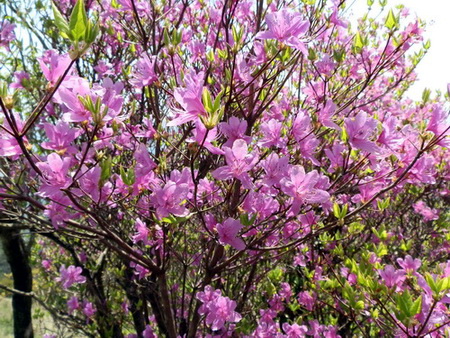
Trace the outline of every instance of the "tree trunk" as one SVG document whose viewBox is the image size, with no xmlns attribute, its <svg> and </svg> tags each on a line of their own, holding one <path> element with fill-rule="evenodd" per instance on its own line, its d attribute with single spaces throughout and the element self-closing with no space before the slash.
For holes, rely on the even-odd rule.
<svg viewBox="0 0 450 338">
<path fill-rule="evenodd" d="M 32 291 L 32 270 L 29 264 L 29 254 L 19 230 L 13 229 L 0 229 L 0 235 L 4 252 L 12 272 L 14 283 L 14 287 L 16 290 L 28 293 Z M 12 299 L 12 303 L 14 323 L 14 334 L 15 338 L 29 338 L 33 337 L 32 315 L 32 297 L 18 294 L 13 294 Z"/>
</svg>

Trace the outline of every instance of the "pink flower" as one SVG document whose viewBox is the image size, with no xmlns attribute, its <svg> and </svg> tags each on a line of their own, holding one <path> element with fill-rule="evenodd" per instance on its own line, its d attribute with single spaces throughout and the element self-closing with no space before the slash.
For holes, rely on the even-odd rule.
<svg viewBox="0 0 450 338">
<path fill-rule="evenodd" d="M 421 264 L 421 260 L 419 259 L 414 259 L 409 255 L 408 255 L 404 258 L 406 259 L 398 258 L 397 259 L 397 263 L 404 269 L 407 274 L 410 274 L 416 271 L 420 268 Z"/>
<path fill-rule="evenodd" d="M 94 202 L 98 203 L 100 199 L 100 190 L 99 183 L 101 175 L 101 170 L 100 165 L 89 169 L 83 166 L 82 170 L 84 174 L 83 174 L 79 180 L 80 187 L 83 193 L 89 195 Z"/>
<path fill-rule="evenodd" d="M 149 230 L 145 224 L 138 218 L 136 221 L 135 225 L 137 233 L 132 237 L 133 243 L 143 242 L 145 246 L 146 245 L 150 243 L 148 238 L 149 234 Z"/>
<path fill-rule="evenodd" d="M 204 291 L 201 291 L 197 293 L 196 298 L 200 300 L 203 304 L 199 309 L 199 314 L 204 315 L 202 314 L 206 314 L 209 310 L 207 306 L 210 302 L 214 300 L 219 296 L 221 295 L 221 291 L 220 290 L 216 290 L 209 285 L 205 286 Z"/>
<path fill-rule="evenodd" d="M 30 78 L 29 74 L 23 71 L 14 72 L 15 82 L 11 83 L 10 87 L 12 88 L 19 89 L 25 89 L 25 86 L 24 86 L 26 83 Z"/>
<path fill-rule="evenodd" d="M 216 227 L 219 237 L 219 242 L 224 245 L 225 244 L 229 244 L 237 250 L 245 250 L 245 244 L 243 240 L 237 237 L 238 236 L 238 232 L 242 229 L 243 225 L 237 220 L 229 218 L 221 224 L 217 224 Z"/>
<path fill-rule="evenodd" d="M 83 309 L 83 313 L 87 316 L 85 317 L 91 318 L 96 312 L 96 310 L 91 302 L 85 302 L 84 308 Z"/>
<path fill-rule="evenodd" d="M 0 156 L 10 156 L 21 155 L 22 151 L 14 136 L 10 134 L 12 134 L 14 129 L 12 127 L 8 122 L 9 121 L 5 119 L 2 125 L 8 132 L 0 128 Z M 24 125 L 24 123 L 20 117 L 20 115 L 14 112 L 13 114 L 15 119 L 18 130 L 21 131 Z M 25 136 L 24 141 L 29 142 Z"/>
<path fill-rule="evenodd" d="M 231 300 L 227 297 L 220 296 L 208 305 L 209 312 L 206 318 L 206 324 L 211 326 L 211 329 L 215 331 L 223 328 L 226 322 L 238 322 L 242 319 L 241 315 L 234 311 L 236 307 L 236 302 Z"/>
<path fill-rule="evenodd" d="M 423 216 L 423 217 L 425 221 L 437 220 L 439 217 L 439 212 L 435 209 L 433 209 L 429 207 L 422 201 L 417 201 L 413 206 L 415 212 L 418 213 Z"/>
<path fill-rule="evenodd" d="M 9 43 L 16 38 L 14 31 L 14 30 L 16 26 L 15 24 L 12 24 L 8 21 L 3 19 L 0 23 L 0 47 L 5 47 L 8 51 L 9 49 Z"/>
<path fill-rule="evenodd" d="M 50 270 L 52 265 L 51 261 L 47 260 L 43 260 L 41 264 L 43 268 L 47 271 L 49 271 Z"/>
<path fill-rule="evenodd" d="M 293 198 L 293 204 L 292 202 L 291 212 L 296 215 L 299 211 L 301 206 L 306 203 L 313 204 L 329 202 L 330 197 L 329 193 L 319 188 L 316 188 L 320 182 L 320 176 L 316 170 L 310 172 L 306 174 L 304 168 L 298 165 L 296 165 L 291 167 L 288 177 L 283 178 L 281 181 L 281 188 L 284 193 Z"/>
<path fill-rule="evenodd" d="M 211 142 L 215 140 L 217 136 L 217 129 L 215 126 L 212 130 L 207 130 L 203 123 L 197 120 L 195 129 L 193 131 L 194 138 L 189 138 L 186 142 L 194 142 L 204 147 L 213 154 L 218 155 L 223 155 L 224 153 L 222 150 L 214 146 Z"/>
<path fill-rule="evenodd" d="M 42 71 L 45 77 L 51 84 L 51 85 L 55 85 L 58 80 L 62 76 L 69 66 L 71 62 L 70 56 L 68 54 L 60 55 L 56 50 L 50 50 L 45 52 L 43 56 L 38 59 Z"/>
<path fill-rule="evenodd" d="M 144 56 L 139 59 L 134 70 L 133 78 L 130 82 L 136 87 L 141 88 L 148 86 L 152 84 L 158 80 L 157 76 L 155 72 L 155 65 L 156 61 L 154 56 L 150 58 L 145 53 Z"/>
<path fill-rule="evenodd" d="M 190 74 L 186 75 L 185 80 L 186 88 L 179 87 L 174 90 L 174 98 L 181 106 L 183 110 L 175 110 L 177 114 L 176 118 L 169 122 L 167 126 L 177 126 L 188 122 L 197 120 L 198 116 L 206 112 L 201 99 L 203 89 L 204 73 L 202 72 L 196 74 L 193 70 Z"/>
<path fill-rule="evenodd" d="M 448 136 L 450 133 L 449 126 L 450 128 L 449 117 L 449 113 L 440 107 L 438 106 L 433 109 L 432 113 L 431 118 L 427 127 L 427 130 L 432 131 L 436 136 L 441 137 L 447 135 L 447 137 L 444 137 L 438 144 L 446 147 L 450 146 L 450 142 Z"/>
<path fill-rule="evenodd" d="M 85 283 L 87 278 L 81 275 L 82 271 L 82 267 L 76 267 L 72 265 L 67 268 L 63 264 L 60 269 L 60 277 L 57 278 L 56 281 L 61 282 L 64 289 L 68 289 L 70 287 L 74 284 L 79 283 Z"/>
<path fill-rule="evenodd" d="M 250 143 L 251 139 L 250 137 L 245 135 L 247 127 L 247 121 L 243 120 L 239 120 L 238 118 L 233 116 L 226 122 L 220 122 L 219 127 L 220 131 L 227 137 L 227 141 L 222 145 L 228 147 L 232 146 L 235 140 L 240 139 L 244 139 L 248 143 Z"/>
<path fill-rule="evenodd" d="M 324 126 L 337 130 L 341 130 L 341 128 L 336 124 L 332 121 L 332 117 L 336 110 L 336 104 L 335 104 L 330 100 L 328 100 L 325 105 L 318 113 L 319 120 Z"/>
<path fill-rule="evenodd" d="M 280 158 L 277 153 L 271 153 L 261 164 L 266 174 L 264 177 L 263 182 L 266 185 L 270 187 L 273 186 L 280 187 L 280 181 L 283 177 L 287 176 L 287 173 L 289 165 L 289 158 L 286 156 Z"/>
<path fill-rule="evenodd" d="M 224 328 L 226 322 L 231 322 L 235 323 L 240 321 L 242 317 L 240 314 L 234 311 L 236 307 L 236 302 L 231 300 L 227 297 L 222 296 L 220 290 L 215 290 L 209 285 L 205 287 L 204 292 L 199 292 L 196 297 L 198 299 L 204 303 L 199 309 L 199 314 L 206 315 L 206 324 L 214 331 Z"/>
<path fill-rule="evenodd" d="M 150 173 L 156 166 L 155 162 L 151 159 L 148 149 L 144 143 L 140 143 L 136 150 L 135 151 L 134 156 L 136 160 L 135 174 L 137 178 L 138 177 L 144 176 Z"/>
<path fill-rule="evenodd" d="M 269 120 L 271 121 L 265 122 L 261 125 L 261 132 L 263 136 L 262 140 L 260 141 L 260 145 L 264 147 L 270 147 L 275 146 L 273 147 L 283 148 L 285 144 L 285 140 L 281 137 L 282 127 L 282 123 L 274 119 Z"/>
<path fill-rule="evenodd" d="M 188 190 L 188 184 L 178 184 L 172 181 L 168 181 L 163 188 L 156 189 L 154 194 L 151 198 L 151 200 L 156 209 L 156 212 L 159 218 L 167 217 L 170 213 L 176 216 L 185 216 L 188 212 L 186 208 L 180 204 L 187 198 Z"/>
<path fill-rule="evenodd" d="M 235 178 L 241 181 L 245 189 L 246 188 L 251 188 L 251 181 L 250 177 L 248 173 L 254 166 L 259 158 L 253 154 L 249 154 L 247 144 L 244 139 L 239 139 L 234 141 L 232 149 L 227 147 L 223 147 L 225 154 L 226 161 L 227 165 L 217 169 L 212 173 L 213 177 L 219 180 L 223 180 L 231 178 Z"/>
<path fill-rule="evenodd" d="M 384 269 L 385 270 L 379 270 L 380 275 L 387 287 L 391 288 L 395 286 L 400 286 L 403 282 L 405 279 L 405 272 L 402 270 L 397 270 L 391 265 L 386 265 Z"/>
<path fill-rule="evenodd" d="M 75 128 L 71 128 L 68 123 L 60 121 L 56 126 L 50 123 L 44 123 L 44 129 L 48 138 L 49 138 L 49 142 L 43 142 L 42 145 L 43 148 L 57 151 L 65 151 L 69 149 L 73 151 L 75 148 L 70 146 L 71 142 L 75 140 L 79 136 L 81 132 L 80 130 Z"/>
<path fill-rule="evenodd" d="M 349 139 L 349 143 L 353 148 L 372 153 L 377 153 L 379 149 L 374 142 L 368 140 L 371 135 L 376 131 L 377 121 L 372 118 L 368 117 L 366 112 L 360 112 L 357 116 L 353 118 L 349 118 L 345 119 L 345 124 Z"/>
<path fill-rule="evenodd" d="M 307 55 L 308 53 L 307 49 L 303 42 L 301 42 L 299 38 L 307 32 L 309 28 L 309 21 L 302 21 L 300 13 L 295 13 L 285 8 L 278 11 L 267 14 L 265 19 L 269 30 L 258 33 L 254 38 L 261 39 L 275 39 L 299 50 L 304 54 Z"/>
<path fill-rule="evenodd" d="M 156 336 L 153 331 L 150 325 L 146 325 L 145 329 L 142 333 L 143 338 L 156 338 Z"/>
<path fill-rule="evenodd" d="M 63 160 L 57 153 L 52 153 L 47 156 L 47 162 L 38 162 L 36 165 L 42 172 L 46 180 L 46 182 L 42 185 L 40 190 L 43 197 L 55 197 L 61 194 L 60 189 L 66 188 L 70 185 L 71 181 L 67 176 L 70 165 L 70 158 L 66 157 Z"/>
<path fill-rule="evenodd" d="M 305 337 L 308 330 L 308 329 L 305 325 L 301 325 L 301 326 L 295 323 L 291 325 L 287 323 L 283 323 L 282 327 L 284 332 L 285 332 L 287 338 L 298 338 Z"/>
<path fill-rule="evenodd" d="M 76 296 L 72 296 L 67 302 L 67 306 L 70 314 L 76 310 L 79 309 L 80 305 L 77 297 Z"/>
<path fill-rule="evenodd" d="M 63 87 L 58 90 L 59 95 L 64 105 L 66 113 L 63 114 L 62 120 L 66 122 L 82 122 L 92 120 L 92 113 L 86 109 L 80 100 L 78 96 L 87 96 L 85 95 L 81 95 L 68 89 Z"/>
<path fill-rule="evenodd" d="M 306 291 L 302 291 L 304 292 L 300 292 L 298 296 L 298 302 L 303 306 L 309 311 L 312 311 L 314 307 L 315 301 L 315 294 L 311 295 L 310 292 Z"/>
</svg>

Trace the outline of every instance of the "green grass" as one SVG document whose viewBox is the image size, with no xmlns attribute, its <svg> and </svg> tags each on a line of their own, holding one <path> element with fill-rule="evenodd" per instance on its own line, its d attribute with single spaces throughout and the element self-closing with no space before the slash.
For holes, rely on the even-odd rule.
<svg viewBox="0 0 450 338">
<path fill-rule="evenodd" d="M 10 298 L 1 297 L 0 300 L 0 336 L 6 338 L 13 337 L 13 322 L 12 313 L 11 302 Z"/>
<path fill-rule="evenodd" d="M 57 337 L 73 337 L 73 335 L 67 334 L 61 334 L 59 330 L 56 330 L 56 328 L 52 318 L 46 311 L 37 305 L 33 303 L 33 318 L 34 336 L 38 338 L 42 337 L 46 333 L 54 333 L 58 332 Z M 3 296 L 0 296 L 0 338 L 10 338 L 14 337 L 13 332 L 13 322 L 12 311 L 11 298 Z"/>
</svg>

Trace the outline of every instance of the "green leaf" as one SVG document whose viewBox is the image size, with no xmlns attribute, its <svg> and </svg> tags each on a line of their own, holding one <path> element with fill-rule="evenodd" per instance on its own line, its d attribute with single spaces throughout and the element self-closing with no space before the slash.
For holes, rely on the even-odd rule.
<svg viewBox="0 0 450 338">
<path fill-rule="evenodd" d="M 336 203 L 334 203 L 333 206 L 333 213 L 335 217 L 339 219 L 340 217 L 340 208 L 338 204 Z"/>
<path fill-rule="evenodd" d="M 67 21 L 62 15 L 59 11 L 57 7 L 52 3 L 53 12 L 55 25 L 59 29 L 60 33 L 61 36 L 65 38 L 69 38 L 69 25 Z"/>
<path fill-rule="evenodd" d="M 275 269 L 270 271 L 267 276 L 271 282 L 280 282 L 283 276 L 283 272 L 282 269 L 278 268 Z"/>
<path fill-rule="evenodd" d="M 206 88 L 204 88 L 202 94 L 202 102 L 205 108 L 205 109 L 208 113 L 212 113 L 213 111 L 213 103 L 211 95 L 208 89 Z"/>
<path fill-rule="evenodd" d="M 362 49 L 364 45 L 363 39 L 360 33 L 358 32 L 357 32 L 354 38 L 354 47 L 358 53 Z"/>
<path fill-rule="evenodd" d="M 111 175 L 112 161 L 112 157 L 110 156 L 108 156 L 108 158 L 102 162 L 100 163 L 101 171 L 100 181 L 101 185 L 109 179 Z"/>
<path fill-rule="evenodd" d="M 71 14 L 69 25 L 69 30 L 72 36 L 73 41 L 78 42 L 83 40 L 85 36 L 85 32 L 88 26 L 88 20 L 84 4 L 84 0 L 78 0 Z"/>
<path fill-rule="evenodd" d="M 397 296 L 396 303 L 398 310 L 406 317 L 411 317 L 411 307 L 413 303 L 411 297 L 411 296 L 408 290 L 405 290 L 401 295 Z"/>
<path fill-rule="evenodd" d="M 167 28 L 165 28 L 163 33 L 163 37 L 164 45 L 167 46 L 171 45 L 171 40 L 169 36 L 169 33 Z"/>
<path fill-rule="evenodd" d="M 385 27 L 391 30 L 395 28 L 397 25 L 397 20 L 392 10 L 393 9 L 391 9 L 388 14 L 387 19 L 386 17 Z"/>
<path fill-rule="evenodd" d="M 89 45 L 93 43 L 97 37 L 99 33 L 99 26 L 98 21 L 96 24 L 92 24 L 91 20 L 89 20 L 88 23 L 86 30 L 85 35 L 84 41 Z"/>
<path fill-rule="evenodd" d="M 422 98 L 423 104 L 425 104 L 429 101 L 431 93 L 431 90 L 427 88 L 425 88 L 422 94 Z"/>
<path fill-rule="evenodd" d="M 414 301 L 410 309 L 411 316 L 414 316 L 420 313 L 421 312 L 422 304 L 422 296 L 421 296 L 415 301 Z"/>
<path fill-rule="evenodd" d="M 122 180 L 126 185 L 130 186 L 134 184 L 135 180 L 135 174 L 133 169 L 131 168 L 127 171 L 122 167 L 120 167 L 120 175 Z"/>
</svg>

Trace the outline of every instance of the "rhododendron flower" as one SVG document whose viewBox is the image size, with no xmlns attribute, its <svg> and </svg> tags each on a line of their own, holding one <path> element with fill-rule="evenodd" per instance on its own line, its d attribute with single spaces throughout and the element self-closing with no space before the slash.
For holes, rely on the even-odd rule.
<svg viewBox="0 0 450 338">
<path fill-rule="evenodd" d="M 239 232 L 243 227 L 240 221 L 230 218 L 229 218 L 222 223 L 224 224 L 217 224 L 216 227 L 219 236 L 219 240 L 221 244 L 228 244 L 238 250 L 245 250 L 245 244 L 243 240 L 237 237 Z"/>
<path fill-rule="evenodd" d="M 220 290 L 216 290 L 212 287 L 210 285 L 206 285 L 208 286 L 205 286 L 204 291 L 201 291 L 197 293 L 196 298 L 200 300 L 203 304 L 199 309 L 199 314 L 205 314 L 209 311 L 207 306 L 210 302 L 214 300 L 219 296 L 221 295 L 221 291 Z"/>
<path fill-rule="evenodd" d="M 22 151 L 16 139 L 12 134 L 14 129 L 9 123 L 7 119 L 5 119 L 2 125 L 3 129 L 0 129 L 0 156 L 12 156 L 21 155 Z M 24 126 L 24 122 L 21 118 L 20 115 L 15 112 L 13 114 L 16 124 L 18 131 L 22 130 Z M 25 136 L 23 139 L 26 145 L 28 142 L 28 140 Z M 8 132 L 4 131 L 3 128 L 7 130 Z"/>
<path fill-rule="evenodd" d="M 0 21 L 0 47 L 5 47 L 8 51 L 9 49 L 9 43 L 16 38 L 14 31 L 14 30 L 16 26 L 15 24 L 12 24 L 8 21 L 2 18 L 2 21 Z"/>
<path fill-rule="evenodd" d="M 368 140 L 371 135 L 375 132 L 377 125 L 377 121 L 367 116 L 367 113 L 362 111 L 354 118 L 349 118 L 345 119 L 345 123 L 346 129 L 349 139 L 349 143 L 353 148 L 368 152 L 375 153 L 379 151 L 379 149 L 374 142 Z"/>
<path fill-rule="evenodd" d="M 76 296 L 72 296 L 67 302 L 67 306 L 70 314 L 72 314 L 74 311 L 79 309 L 80 305 L 77 297 Z"/>
<path fill-rule="evenodd" d="M 85 302 L 83 309 L 83 313 L 84 313 L 86 317 L 91 318 L 95 314 L 97 310 L 96 310 L 91 302 Z"/>
<path fill-rule="evenodd" d="M 134 268 L 134 274 L 136 275 L 138 280 L 145 278 L 149 273 L 150 271 L 139 264 L 137 264 L 134 262 L 130 262 L 130 267 Z"/>
<path fill-rule="evenodd" d="M 236 307 L 236 302 L 231 300 L 227 297 L 220 296 L 208 305 L 209 311 L 206 317 L 206 324 L 211 326 L 211 329 L 215 331 L 223 328 L 226 322 L 238 322 L 242 319 L 241 315 L 234 311 Z"/>
<path fill-rule="evenodd" d="M 57 51 L 53 50 L 48 50 L 50 51 L 46 51 L 42 57 L 38 59 L 41 69 L 45 77 L 50 83 L 51 85 L 55 85 L 59 79 L 64 73 L 70 65 L 72 61 L 69 54 L 60 55 Z"/>
<path fill-rule="evenodd" d="M 134 155 L 136 162 L 135 171 L 135 175 L 138 177 L 144 176 L 148 174 L 155 168 L 156 168 L 156 163 L 151 159 L 150 154 L 147 147 L 144 143 L 140 143 L 137 148 L 134 154 Z"/>
<path fill-rule="evenodd" d="M 332 117 L 336 110 L 336 104 L 335 104 L 330 100 L 328 100 L 322 109 L 320 109 L 318 113 L 319 121 L 325 126 L 340 131 L 341 129 L 337 124 L 332 121 Z"/>
<path fill-rule="evenodd" d="M 407 274 L 410 274 L 415 272 L 420 268 L 421 264 L 421 260 L 419 259 L 414 259 L 409 255 L 407 255 L 404 259 L 400 258 L 397 258 L 397 263 L 404 269 Z"/>
<path fill-rule="evenodd" d="M 17 71 L 19 72 L 14 72 L 15 82 L 11 83 L 10 87 L 16 89 L 25 89 L 24 85 L 30 78 L 29 74 L 27 72 L 23 71 Z"/>
<path fill-rule="evenodd" d="M 138 218 L 136 221 L 135 226 L 137 233 L 132 237 L 133 243 L 143 242 L 145 246 L 146 245 L 149 244 L 149 237 L 148 239 L 149 234 L 149 230 L 145 224 Z"/>
<path fill-rule="evenodd" d="M 402 270 L 397 270 L 391 265 L 386 265 L 384 269 L 385 270 L 379 270 L 380 275 L 387 287 L 391 288 L 395 286 L 400 286 L 403 282 L 405 279 L 405 272 Z"/>
<path fill-rule="evenodd" d="M 142 87 L 148 86 L 154 83 L 158 78 L 154 70 L 156 61 L 153 55 L 150 59 L 148 55 L 144 54 L 137 62 L 136 66 L 133 73 L 133 78 L 130 82 L 135 86 L 139 88 L 144 88 Z"/>
<path fill-rule="evenodd" d="M 46 180 L 46 184 L 42 185 L 40 190 L 43 196 L 50 197 L 60 194 L 60 189 L 66 188 L 70 185 L 71 181 L 67 176 L 71 161 L 70 158 L 66 157 L 63 160 L 57 153 L 52 153 L 47 156 L 47 162 L 38 162 L 36 165 L 42 172 Z"/>
<path fill-rule="evenodd" d="M 213 154 L 218 155 L 223 155 L 224 151 L 214 146 L 211 142 L 215 140 L 217 136 L 217 128 L 215 127 L 212 129 L 208 130 L 201 121 L 197 121 L 195 129 L 193 131 L 194 138 L 187 139 L 187 142 L 194 142 L 204 147 Z"/>
<path fill-rule="evenodd" d="M 43 142 L 41 146 L 45 149 L 54 150 L 60 152 L 65 152 L 66 150 L 70 150 L 70 152 L 74 152 L 76 147 L 70 146 L 71 142 L 75 140 L 79 136 L 81 132 L 79 129 L 70 127 L 68 123 L 60 121 L 56 126 L 50 123 L 44 123 L 44 129 L 48 138 L 49 138 L 49 142 Z"/>
<path fill-rule="evenodd" d="M 98 166 L 88 169 L 84 166 L 82 169 L 83 174 L 79 180 L 79 184 L 81 189 L 83 193 L 89 195 L 93 201 L 98 203 L 100 198 L 100 188 L 99 183 L 101 175 L 101 168 Z"/>
<path fill-rule="evenodd" d="M 191 74 L 186 75 L 185 80 L 186 87 L 179 87 L 174 90 L 174 97 L 184 110 L 175 110 L 177 114 L 176 118 L 169 122 L 167 126 L 177 126 L 188 122 L 197 120 L 198 116 L 206 113 L 205 109 L 202 102 L 202 98 L 204 75 L 203 71 L 197 74 L 194 72 L 189 73 Z"/>
<path fill-rule="evenodd" d="M 287 323 L 283 323 L 282 327 L 284 332 L 285 332 L 287 338 L 300 338 L 305 337 L 308 330 L 307 326 L 303 325 L 299 325 L 295 323 L 291 325 Z"/>
<path fill-rule="evenodd" d="M 56 194 L 52 195 L 52 201 L 46 206 L 46 210 L 44 211 L 44 215 L 50 219 L 54 228 L 58 229 L 66 226 L 65 221 L 69 220 L 71 215 L 66 209 L 71 203 L 69 198 L 61 194 L 57 190 Z"/>
<path fill-rule="evenodd" d="M 74 92 L 68 89 L 63 87 L 58 90 L 58 94 L 64 105 L 66 109 L 63 111 L 67 111 L 63 115 L 62 120 L 65 122 L 81 122 L 88 121 L 92 120 L 92 112 L 88 111 L 79 99 L 79 95 L 84 96 Z"/>
<path fill-rule="evenodd" d="M 427 130 L 431 131 L 438 137 L 444 137 L 438 144 L 442 146 L 449 147 L 450 145 L 450 140 L 448 136 L 450 135 L 450 122 L 449 118 L 450 116 L 448 112 L 440 107 L 434 107 L 432 113 L 431 118 L 427 127 Z"/>
<path fill-rule="evenodd" d="M 331 75 L 333 71 L 336 67 L 337 65 L 331 57 L 327 54 L 325 54 L 321 60 L 315 63 L 315 64 L 317 68 L 320 73 L 327 76 L 331 76 Z M 328 103 L 332 101 L 328 101 L 327 100 L 327 105 Z"/>
<path fill-rule="evenodd" d="M 437 220 L 439 217 L 439 212 L 435 209 L 433 209 L 429 207 L 422 201 L 417 201 L 413 206 L 414 211 L 419 214 L 422 215 L 425 221 Z"/>
<path fill-rule="evenodd" d="M 319 203 L 325 203 L 329 201 L 330 197 L 329 193 L 321 189 L 315 187 L 319 182 L 320 176 L 316 170 L 310 172 L 306 174 L 304 168 L 298 165 L 290 167 L 289 176 L 282 179 L 281 184 L 282 191 L 293 198 L 291 209 L 291 211 L 294 215 L 298 214 L 301 206 L 306 203 L 314 204 Z"/>
<path fill-rule="evenodd" d="M 273 147 L 283 148 L 285 144 L 285 140 L 281 137 L 282 127 L 282 123 L 272 118 L 271 120 L 262 124 L 260 128 L 263 135 L 263 137 L 260 142 L 259 142 L 261 146 L 266 147 L 270 147 L 275 146 Z"/>
<path fill-rule="evenodd" d="M 247 127 L 247 121 L 243 120 L 239 120 L 238 118 L 233 116 L 226 122 L 222 122 L 219 124 L 219 128 L 223 135 L 227 136 L 227 141 L 222 146 L 228 147 L 232 146 L 235 140 L 240 139 L 244 139 L 249 144 L 252 138 L 246 135 L 245 134 Z"/>
<path fill-rule="evenodd" d="M 308 311 L 312 311 L 314 307 L 316 297 L 315 294 L 310 295 L 312 294 L 311 293 L 307 291 L 302 291 L 304 292 L 300 292 L 298 296 L 298 302 L 305 307 Z"/>
<path fill-rule="evenodd" d="M 163 188 L 156 189 L 154 194 L 151 198 L 151 200 L 154 205 L 156 209 L 156 212 L 159 218 L 167 217 L 170 213 L 176 216 L 185 216 L 188 211 L 181 203 L 186 199 L 189 189 L 187 184 L 178 184 L 172 181 L 168 181 Z"/>
<path fill-rule="evenodd" d="M 251 182 L 250 177 L 248 173 L 254 166 L 259 158 L 254 154 L 249 154 L 247 144 L 244 139 L 237 139 L 233 144 L 233 148 L 223 147 L 225 155 L 227 165 L 217 169 L 212 173 L 213 177 L 217 179 L 222 180 L 233 178 L 240 180 L 245 188 L 251 188 Z"/>
<path fill-rule="evenodd" d="M 87 278 L 81 275 L 82 271 L 82 267 L 76 267 L 72 265 L 67 268 L 63 264 L 60 269 L 60 277 L 57 278 L 56 281 L 61 282 L 64 289 L 68 289 L 70 287 L 74 284 L 79 283 L 85 283 Z"/>
<path fill-rule="evenodd" d="M 304 54 L 307 55 L 308 53 L 307 49 L 303 42 L 300 41 L 300 37 L 304 35 L 309 29 L 309 21 L 303 21 L 300 13 L 295 13 L 285 8 L 276 12 L 268 13 L 265 19 L 269 30 L 258 33 L 254 38 L 261 39 L 275 39 L 299 50 Z"/>
<path fill-rule="evenodd" d="M 49 270 L 50 270 L 52 265 L 51 261 L 47 260 L 43 260 L 41 264 L 44 269 L 48 271 Z"/>
<path fill-rule="evenodd" d="M 236 307 L 236 302 L 226 297 L 222 296 L 220 290 L 215 290 L 209 285 L 205 287 L 204 292 L 198 292 L 196 298 L 203 302 L 203 303 L 198 312 L 206 315 L 206 324 L 214 331 L 224 328 L 226 322 L 231 322 L 235 323 L 240 321 L 243 318 L 240 314 L 234 311 Z"/>
<path fill-rule="evenodd" d="M 142 333 L 142 337 L 145 338 L 157 338 L 157 337 L 154 333 L 150 325 L 146 325 L 145 329 Z"/>
<path fill-rule="evenodd" d="M 286 156 L 280 158 L 277 153 L 272 153 L 260 164 L 266 173 L 263 180 L 263 183 L 268 186 L 274 186 L 279 187 L 280 182 L 282 178 L 286 176 L 289 166 L 289 158 Z"/>
</svg>

